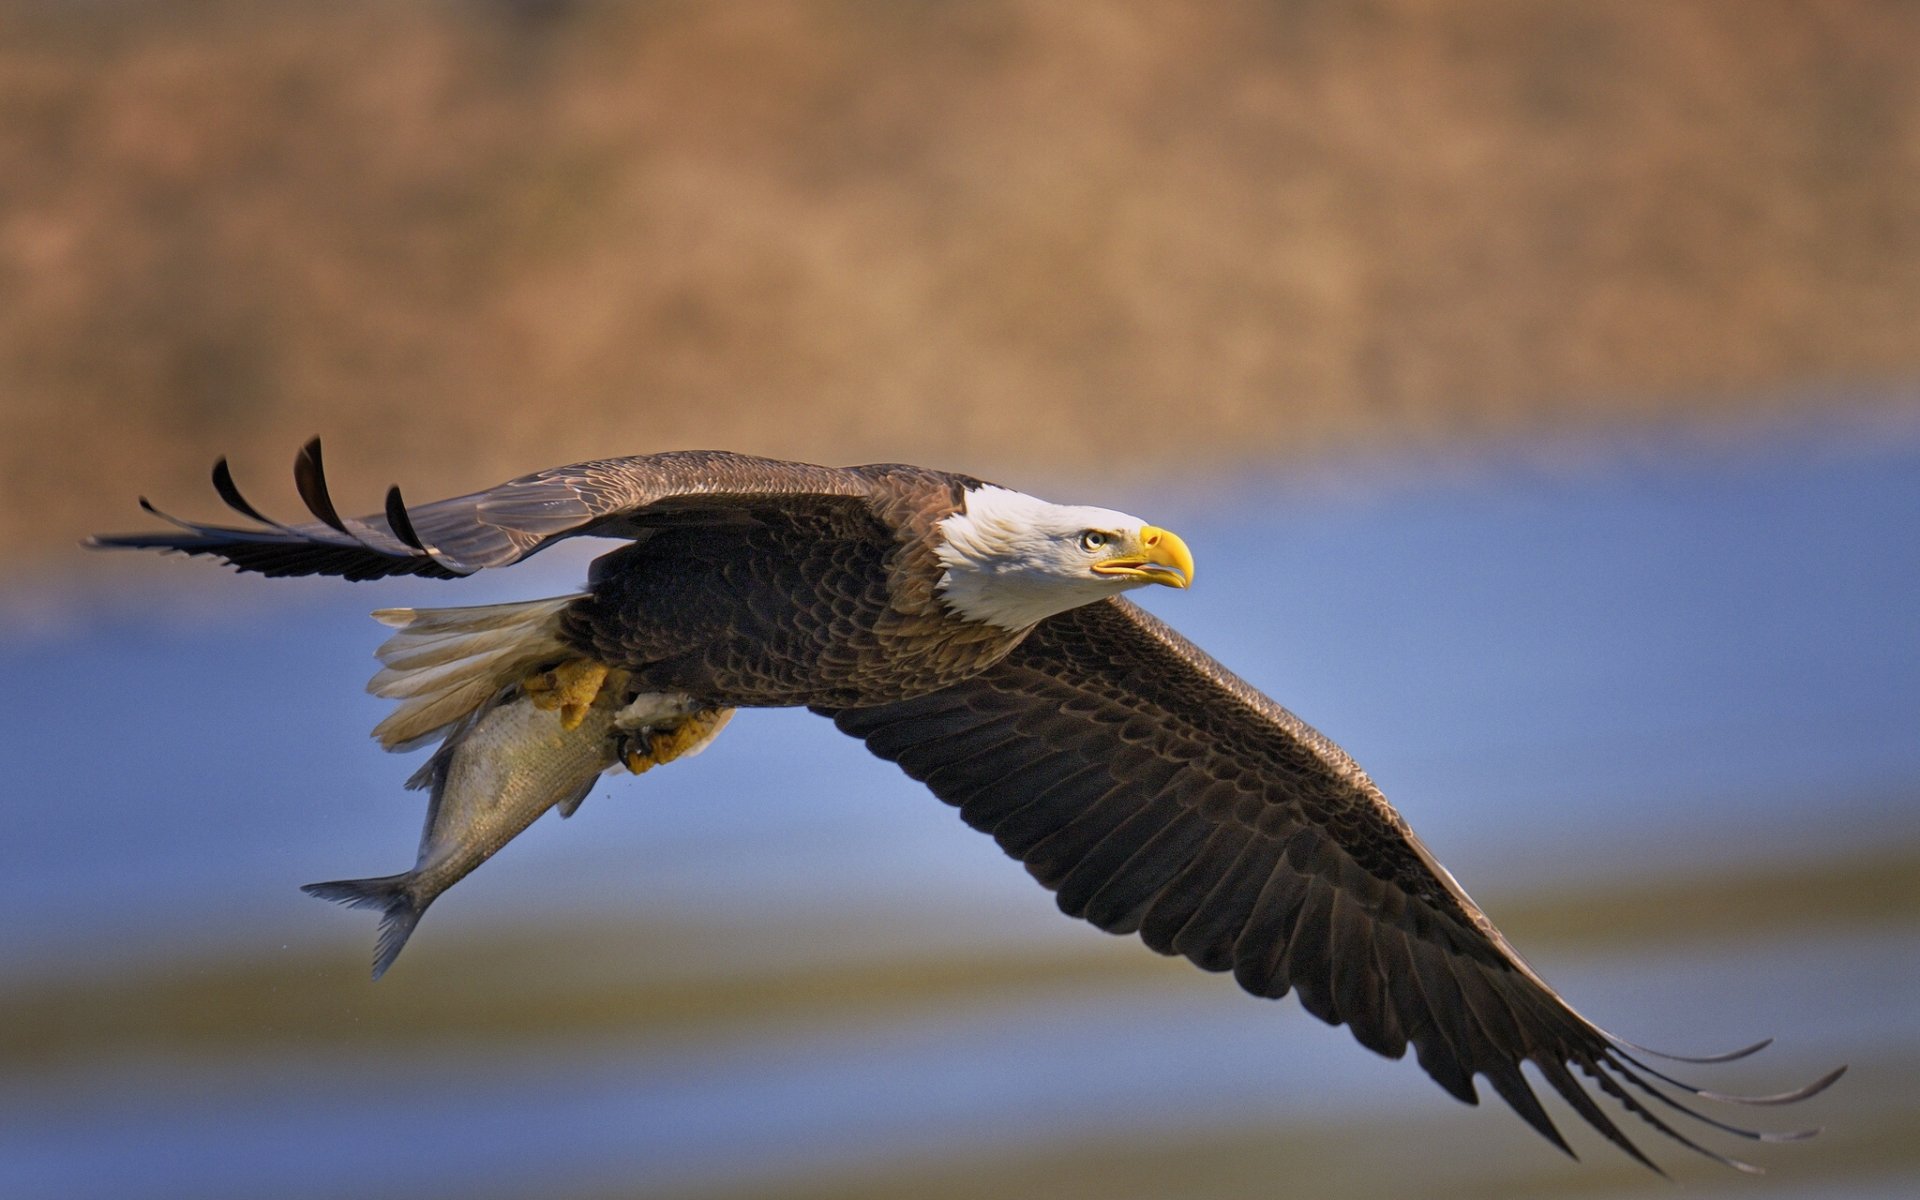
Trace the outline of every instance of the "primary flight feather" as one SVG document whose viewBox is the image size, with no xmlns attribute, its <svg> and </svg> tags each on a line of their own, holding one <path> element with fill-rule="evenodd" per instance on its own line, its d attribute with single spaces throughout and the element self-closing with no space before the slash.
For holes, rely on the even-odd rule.
<svg viewBox="0 0 1920 1200">
<path fill-rule="evenodd" d="M 1451 1095 L 1473 1104 L 1479 1075 L 1537 1131 L 1571 1154 L 1520 1068 L 1526 1063 L 1589 1124 L 1635 1159 L 1653 1166 L 1588 1089 L 1682 1144 L 1725 1164 L 1752 1170 L 1675 1127 L 1681 1117 L 1754 1141 L 1790 1141 L 1811 1133 L 1755 1133 L 1708 1116 L 1671 1094 L 1750 1104 L 1792 1103 L 1825 1089 L 1841 1071 L 1779 1095 L 1735 1098 L 1685 1084 L 1646 1064 L 1644 1051 L 1583 1019 L 1524 962 L 1345 752 L 1120 594 L 1136 587 L 1193 583 L 1193 556 L 1175 534 L 1114 510 L 1057 505 L 961 475 L 896 464 L 835 469 L 712 451 L 590 461 L 540 472 L 470 495 L 410 508 L 394 488 L 381 514 L 344 519 L 328 493 L 317 439 L 296 459 L 296 485 L 316 521 L 291 526 L 265 518 L 240 494 L 223 460 L 212 472 L 217 493 L 252 524 L 235 528 L 174 520 L 172 531 L 96 537 L 91 544 L 206 554 L 266 575 L 457 577 L 517 562 L 559 539 L 584 534 L 626 541 L 593 563 L 584 593 L 523 604 L 381 613 L 395 627 L 371 689 L 399 703 L 376 733 L 390 749 L 445 739 L 431 766 L 435 795 L 416 873 L 312 887 L 326 898 L 388 906 L 382 970 L 433 896 L 491 853 L 458 854 L 468 824 L 516 830 L 556 803 L 571 812 L 601 764 L 642 770 L 703 748 L 736 707 L 807 706 L 901 767 L 1023 863 L 1068 914 L 1223 973 L 1257 996 L 1297 995 L 1304 1008 L 1390 1058 L 1407 1052 Z M 511 745 L 470 731 L 538 727 L 545 747 L 576 765 L 504 812 L 487 782 L 527 768 Z"/>
</svg>

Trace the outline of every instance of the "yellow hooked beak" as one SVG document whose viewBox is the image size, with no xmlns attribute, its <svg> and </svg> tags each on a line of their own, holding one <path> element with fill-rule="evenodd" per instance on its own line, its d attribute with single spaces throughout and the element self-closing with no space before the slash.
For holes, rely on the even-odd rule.
<svg viewBox="0 0 1920 1200">
<path fill-rule="evenodd" d="M 1092 566 L 1092 570 L 1097 574 L 1126 576 L 1178 588 L 1190 587 L 1194 574 L 1194 562 L 1190 550 L 1182 539 L 1170 531 L 1152 526 L 1143 526 L 1139 536 L 1139 552 L 1119 555 Z"/>
</svg>

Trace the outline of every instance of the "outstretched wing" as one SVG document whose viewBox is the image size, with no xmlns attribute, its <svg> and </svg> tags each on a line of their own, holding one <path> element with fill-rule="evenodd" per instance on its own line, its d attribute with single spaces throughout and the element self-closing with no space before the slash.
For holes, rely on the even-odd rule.
<svg viewBox="0 0 1920 1200">
<path fill-rule="evenodd" d="M 1346 1023 L 1361 1044 L 1396 1059 L 1412 1044 L 1420 1064 L 1448 1093 L 1477 1103 L 1473 1076 L 1480 1075 L 1536 1130 L 1572 1154 L 1520 1071 L 1526 1061 L 1585 1119 L 1634 1158 L 1653 1167 L 1573 1074 L 1664 1133 L 1720 1162 L 1752 1169 L 1695 1143 L 1662 1116 L 1674 1110 L 1754 1141 L 1791 1140 L 1808 1134 L 1761 1134 L 1724 1124 L 1679 1103 L 1656 1083 L 1707 1099 L 1782 1104 L 1823 1090 L 1840 1072 L 1779 1096 L 1736 1098 L 1691 1087 L 1652 1069 L 1625 1043 L 1583 1019 L 1525 963 L 1342 750 L 1136 606 L 1112 599 L 1047 619 L 996 668 L 966 683 L 906 702 L 828 713 L 839 727 L 923 782 L 1054 891 L 1061 909 L 1113 933 L 1137 933 L 1157 952 L 1183 955 L 1208 971 L 1231 971 L 1246 991 L 1276 999 L 1293 990 L 1307 1010 L 1329 1023 Z"/>
<path fill-rule="evenodd" d="M 477 493 L 408 508 L 396 487 L 389 490 L 383 513 L 359 518 L 341 518 L 327 488 L 318 438 L 301 449 L 294 466 L 297 488 L 316 521 L 289 526 L 263 516 L 239 491 L 223 458 L 212 470 L 214 489 L 227 504 L 255 524 L 237 527 L 196 523 L 167 516 L 142 498 L 141 506 L 177 528 L 156 533 L 96 536 L 89 546 L 156 549 L 219 557 L 241 570 L 276 576 L 324 574 L 362 580 L 401 574 L 451 578 L 517 562 L 554 541 L 579 534 L 634 535 L 648 523 L 799 497 L 858 497 L 866 494 L 867 482 L 859 472 L 722 452 L 687 451 L 591 461 L 544 470 Z"/>
</svg>

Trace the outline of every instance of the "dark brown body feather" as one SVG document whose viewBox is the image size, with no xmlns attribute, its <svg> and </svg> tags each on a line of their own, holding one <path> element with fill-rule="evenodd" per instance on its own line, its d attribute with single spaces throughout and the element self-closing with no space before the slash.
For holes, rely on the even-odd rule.
<svg viewBox="0 0 1920 1200">
<path fill-rule="evenodd" d="M 714 512 L 669 514 L 640 530 L 636 542 L 595 562 L 588 596 L 567 613 L 565 631 L 582 652 L 631 671 L 641 689 L 688 692 L 710 706 L 860 706 L 923 694 L 971 677 L 1004 656 L 1021 635 L 954 617 L 940 602 L 933 588 L 942 568 L 933 554 L 936 522 L 958 509 L 967 479 L 908 467 L 855 468 L 872 487 L 865 497 L 780 498 Z"/>
<path fill-rule="evenodd" d="M 936 527 L 977 480 L 910 467 L 825 468 L 708 451 L 603 460 L 545 471 L 475 494 L 410 509 L 391 491 L 384 514 L 343 520 L 327 494 L 317 442 L 296 461 L 296 480 L 318 523 L 285 527 L 257 514 L 219 464 L 214 487 L 256 526 L 231 528 L 175 521 L 178 532 L 98 538 L 96 544 L 208 554 L 265 574 L 456 576 L 517 561 L 562 537 L 593 533 L 632 541 L 595 563 L 587 596 L 564 616 L 564 634 L 581 652 L 633 671 L 642 687 L 690 693 L 714 706 L 810 706 L 924 783 L 1025 865 L 1069 914 L 1233 977 L 1256 996 L 1294 995 L 1321 1020 L 1346 1024 L 1365 1046 L 1397 1058 L 1409 1047 L 1445 1090 L 1472 1103 L 1479 1074 L 1541 1134 L 1567 1148 L 1520 1071 L 1526 1061 L 1584 1119 L 1638 1160 L 1648 1162 L 1575 1076 L 1663 1133 L 1724 1163 L 1669 1123 L 1675 1111 L 1754 1141 L 1799 1138 L 1738 1129 L 1684 1107 L 1663 1088 L 1715 1100 L 1738 1100 L 1676 1082 L 1570 1008 L 1514 951 L 1344 752 L 1163 625 L 1117 598 L 1044 620 L 1025 636 L 957 619 L 939 601 Z M 1801 1089 L 1741 1103 L 1783 1103 L 1816 1094 L 1840 1075 L 1837 1070 Z"/>
</svg>

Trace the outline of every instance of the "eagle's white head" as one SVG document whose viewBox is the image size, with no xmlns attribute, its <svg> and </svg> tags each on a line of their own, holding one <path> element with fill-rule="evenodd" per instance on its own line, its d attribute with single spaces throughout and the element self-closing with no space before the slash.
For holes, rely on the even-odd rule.
<svg viewBox="0 0 1920 1200">
<path fill-rule="evenodd" d="M 1154 583 L 1183 588 L 1192 582 L 1194 566 L 1190 551 L 1178 536 L 1123 513 L 1095 507 L 1056 505 L 1004 487 L 985 486 L 967 490 L 960 510 L 938 523 L 943 538 L 935 550 L 945 568 L 939 587 L 946 604 L 959 616 L 1012 630 L 1024 629 L 1047 617 L 1134 588 Z"/>
</svg>

